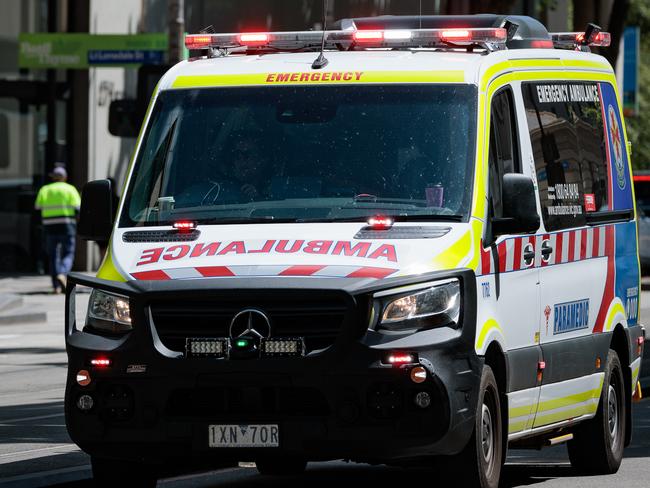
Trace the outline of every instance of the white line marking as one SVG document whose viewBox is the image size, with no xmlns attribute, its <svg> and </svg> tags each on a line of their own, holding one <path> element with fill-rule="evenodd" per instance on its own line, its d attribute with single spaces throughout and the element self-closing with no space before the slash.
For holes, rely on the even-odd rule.
<svg viewBox="0 0 650 488">
<path fill-rule="evenodd" d="M 81 450 L 75 445 L 69 444 L 62 444 L 55 446 L 51 447 L 28 450 L 24 451 L 20 451 L 2 454 L 0 454 L 0 458 L 6 458 L 19 456 L 25 454 L 40 452 L 50 451 L 58 449 L 64 449 L 68 452 L 79 451 Z"/>
<path fill-rule="evenodd" d="M 52 418 L 62 417 L 66 414 L 62 413 L 57 414 L 46 415 L 36 416 L 19 418 L 5 419 L 0 419 L 0 425 L 13 422 L 19 422 L 33 420 L 38 420 Z"/>
</svg>

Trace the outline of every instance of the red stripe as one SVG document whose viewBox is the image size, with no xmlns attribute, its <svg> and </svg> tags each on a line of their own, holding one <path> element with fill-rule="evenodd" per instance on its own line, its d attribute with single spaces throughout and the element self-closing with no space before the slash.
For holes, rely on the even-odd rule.
<svg viewBox="0 0 650 488">
<path fill-rule="evenodd" d="M 600 229 L 596 226 L 593 230 L 592 254 L 592 257 L 598 257 L 599 251 L 599 233 Z"/>
<path fill-rule="evenodd" d="M 574 254 L 575 252 L 576 231 L 570 231 L 569 234 L 568 258 L 568 262 L 573 262 L 575 258 Z"/>
<path fill-rule="evenodd" d="M 281 276 L 307 276 L 311 275 L 325 267 L 325 265 L 296 265 L 294 266 L 290 266 L 278 274 Z"/>
<path fill-rule="evenodd" d="M 580 260 L 585 260 L 586 258 L 587 246 L 587 233 L 588 235 L 587 229 L 580 230 L 581 234 L 581 238 L 580 255 Z"/>
<path fill-rule="evenodd" d="M 506 271 L 506 263 L 507 255 L 506 240 L 498 245 L 499 265 L 499 271 L 502 273 Z"/>
<path fill-rule="evenodd" d="M 362 267 L 347 275 L 348 278 L 376 278 L 380 279 L 392 274 L 397 271 L 397 269 L 374 267 Z"/>
<path fill-rule="evenodd" d="M 171 279 L 169 275 L 167 275 L 164 271 L 160 270 L 152 270 L 150 271 L 146 271 L 131 273 L 134 278 L 138 280 L 167 280 Z"/>
<path fill-rule="evenodd" d="M 606 242 L 605 247 L 607 258 L 607 270 L 606 281 L 602 299 L 593 332 L 598 333 L 603 331 L 605 321 L 608 308 L 614 297 L 615 266 L 614 249 L 615 247 L 614 226 L 608 226 L 605 230 L 606 234 L 605 239 Z"/>
<path fill-rule="evenodd" d="M 514 255 L 513 270 L 517 270 L 521 269 L 522 253 L 522 239 L 517 237 L 514 241 Z"/>
<path fill-rule="evenodd" d="M 232 276 L 236 276 L 228 267 L 222 266 L 207 266 L 203 267 L 194 267 L 203 277 L 215 277 Z"/>
<path fill-rule="evenodd" d="M 491 274 L 491 250 L 488 248 L 487 250 L 483 248 L 483 244 L 481 240 L 481 264 L 482 269 L 481 271 L 483 275 Z"/>
<path fill-rule="evenodd" d="M 562 262 L 562 258 L 563 238 L 564 233 L 561 232 L 556 234 L 556 240 L 554 252 L 555 254 L 555 263 L 558 264 Z"/>
</svg>

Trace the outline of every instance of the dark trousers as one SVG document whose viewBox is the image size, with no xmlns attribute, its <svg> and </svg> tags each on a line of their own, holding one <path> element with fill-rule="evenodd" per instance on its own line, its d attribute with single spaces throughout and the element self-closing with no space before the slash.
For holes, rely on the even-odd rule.
<svg viewBox="0 0 650 488">
<path fill-rule="evenodd" d="M 61 286 L 56 277 L 60 274 L 67 275 L 71 270 L 74 258 L 75 250 L 75 234 L 71 233 L 51 232 L 45 229 L 46 249 L 49 259 L 50 274 L 52 278 L 52 283 L 55 288 Z"/>
</svg>

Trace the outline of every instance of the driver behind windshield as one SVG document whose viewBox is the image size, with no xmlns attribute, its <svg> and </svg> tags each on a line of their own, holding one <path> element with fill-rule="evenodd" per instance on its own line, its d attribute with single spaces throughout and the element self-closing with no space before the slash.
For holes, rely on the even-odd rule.
<svg viewBox="0 0 650 488">
<path fill-rule="evenodd" d="M 233 133 L 230 137 L 229 150 L 225 151 L 226 157 L 219 158 L 220 163 L 216 166 L 214 172 L 207 176 L 207 181 L 192 184 L 176 197 L 176 207 L 182 207 L 239 203 L 247 203 L 258 199 L 267 193 L 269 164 L 267 160 L 258 146 L 253 134 Z"/>
</svg>

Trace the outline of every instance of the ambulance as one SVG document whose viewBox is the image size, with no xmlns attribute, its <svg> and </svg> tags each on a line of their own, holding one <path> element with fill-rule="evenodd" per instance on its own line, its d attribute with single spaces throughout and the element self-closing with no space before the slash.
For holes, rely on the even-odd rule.
<svg viewBox="0 0 650 488">
<path fill-rule="evenodd" d="M 91 456 L 95 480 L 108 486 L 127 479 L 149 487 L 172 468 L 182 470 L 248 461 L 264 475 L 299 474 L 309 462 L 340 459 L 373 464 L 430 466 L 466 487 L 497 488 L 508 449 L 535 448 L 566 443 L 572 466 L 586 474 L 617 472 L 632 431 L 632 402 L 640 396 L 638 380 L 645 333 L 639 321 L 639 259 L 629 147 L 613 68 L 589 47 L 609 45 L 610 36 L 593 24 L 581 33 L 550 33 L 538 21 L 520 15 L 347 18 L 324 32 L 202 33 L 185 37 L 192 58 L 173 67 L 159 81 L 143 124 L 118 209 L 112 209 L 110 181 L 92 181 L 85 186 L 78 233 L 86 239 L 110 243 L 97 277 L 71 274 L 67 288 L 66 341 L 69 360 L 65 401 L 67 427 L 72 440 Z M 77 321 L 74 297 L 79 286 L 92 288 L 86 319 Z"/>
</svg>

